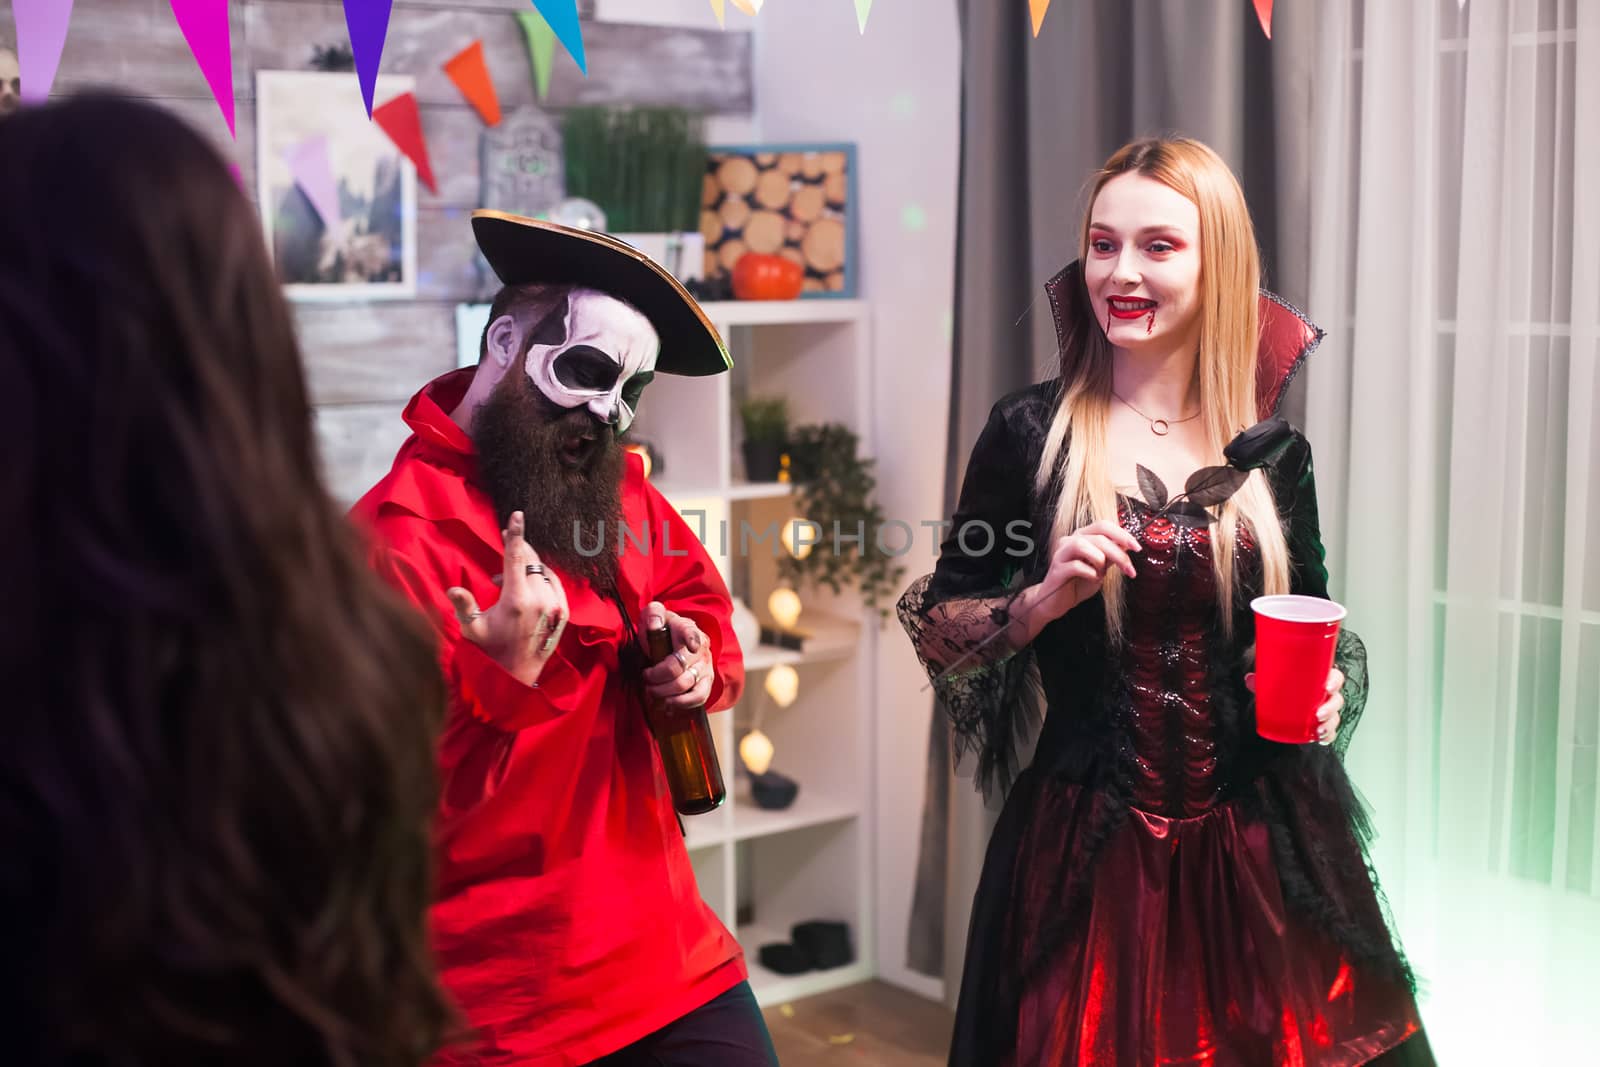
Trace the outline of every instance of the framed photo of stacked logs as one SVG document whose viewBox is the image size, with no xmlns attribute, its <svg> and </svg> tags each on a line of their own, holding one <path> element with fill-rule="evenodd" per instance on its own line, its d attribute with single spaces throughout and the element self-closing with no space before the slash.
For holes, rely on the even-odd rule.
<svg viewBox="0 0 1600 1067">
<path fill-rule="evenodd" d="M 782 256 L 804 267 L 802 298 L 852 298 L 857 292 L 857 261 L 856 145 L 847 143 L 765 145 L 709 148 L 700 217 L 705 244 L 705 277 L 713 282 L 730 278 L 737 263 L 746 253 Z"/>
</svg>

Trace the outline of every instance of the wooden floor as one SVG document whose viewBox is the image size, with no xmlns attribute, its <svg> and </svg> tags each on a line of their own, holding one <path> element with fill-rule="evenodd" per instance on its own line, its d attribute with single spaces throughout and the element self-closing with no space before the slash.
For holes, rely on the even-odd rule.
<svg viewBox="0 0 1600 1067">
<path fill-rule="evenodd" d="M 878 1067 L 945 1067 L 954 1016 L 942 1005 L 878 982 L 873 982 L 767 1009 L 765 1015 L 782 1067 L 819 1067 L 845 1064 Z"/>
</svg>

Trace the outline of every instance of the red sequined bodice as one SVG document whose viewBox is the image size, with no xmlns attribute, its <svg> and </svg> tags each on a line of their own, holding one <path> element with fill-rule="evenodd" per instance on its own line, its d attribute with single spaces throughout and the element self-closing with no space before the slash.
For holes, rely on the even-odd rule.
<svg viewBox="0 0 1600 1067">
<path fill-rule="evenodd" d="M 1145 811 L 1179 819 L 1202 814 L 1217 803 L 1223 784 L 1219 778 L 1211 676 L 1212 636 L 1218 627 L 1217 588 L 1212 562 L 1212 535 L 1206 527 L 1176 521 L 1151 510 L 1144 502 L 1124 497 L 1119 504 L 1120 521 L 1144 546 L 1133 558 L 1138 577 L 1126 584 L 1122 663 L 1130 688 L 1128 732 L 1133 768 L 1131 804 Z M 1236 545 L 1236 561 L 1253 556 L 1257 547 L 1241 524 Z"/>
</svg>

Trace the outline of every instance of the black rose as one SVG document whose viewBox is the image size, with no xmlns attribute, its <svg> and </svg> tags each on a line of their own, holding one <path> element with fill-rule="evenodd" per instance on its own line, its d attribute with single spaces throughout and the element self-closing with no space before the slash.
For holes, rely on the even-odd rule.
<svg viewBox="0 0 1600 1067">
<path fill-rule="evenodd" d="M 1224 454 L 1229 466 L 1239 471 L 1247 472 L 1269 466 L 1281 456 L 1296 439 L 1297 433 L 1287 421 L 1278 416 L 1259 422 L 1238 434 L 1224 449 Z"/>
</svg>

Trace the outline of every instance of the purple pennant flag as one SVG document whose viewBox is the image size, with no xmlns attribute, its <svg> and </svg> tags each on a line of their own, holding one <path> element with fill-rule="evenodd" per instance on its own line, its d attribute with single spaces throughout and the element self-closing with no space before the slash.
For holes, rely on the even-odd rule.
<svg viewBox="0 0 1600 1067">
<path fill-rule="evenodd" d="M 170 0 L 170 5 L 179 26 L 225 118 L 231 135 L 236 139 L 234 94 L 231 57 L 231 35 L 227 0 Z"/>
<path fill-rule="evenodd" d="M 74 0 L 14 0 L 13 8 L 22 97 L 28 103 L 40 103 L 47 99 L 58 68 Z"/>
<path fill-rule="evenodd" d="M 293 145 L 285 153 L 285 161 L 295 182 L 308 198 L 322 220 L 325 230 L 330 236 L 336 234 L 340 228 L 341 218 L 338 194 L 328 151 L 328 142 L 326 136 L 316 136 Z"/>
<path fill-rule="evenodd" d="M 372 113 L 375 83 L 381 61 L 393 0 L 344 0 L 344 9 L 351 46 L 366 108 L 370 118 Z"/>
</svg>

